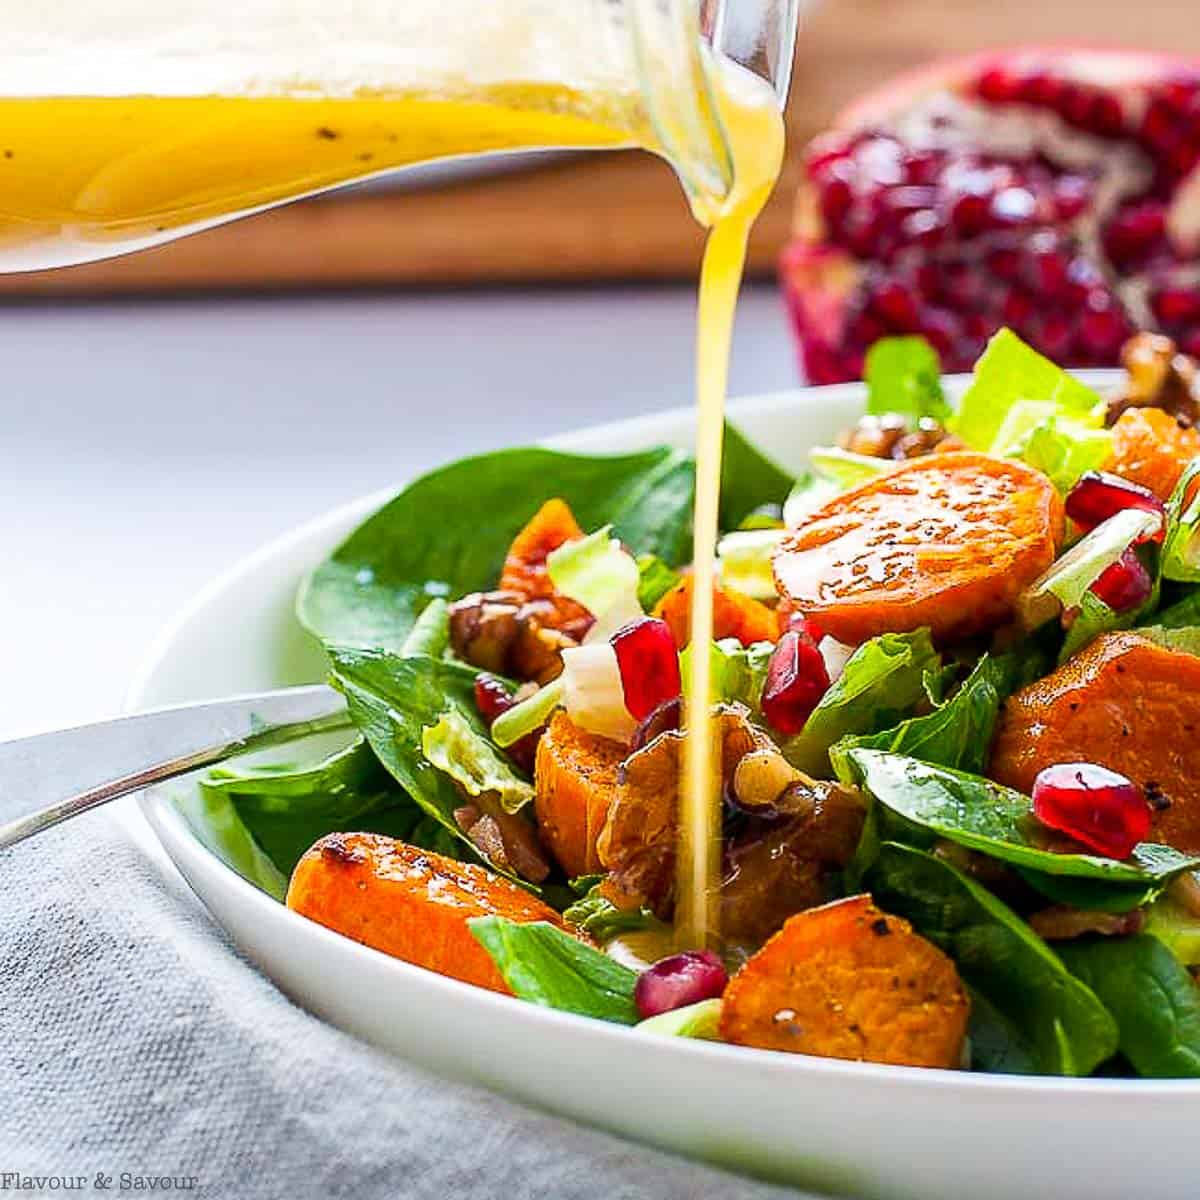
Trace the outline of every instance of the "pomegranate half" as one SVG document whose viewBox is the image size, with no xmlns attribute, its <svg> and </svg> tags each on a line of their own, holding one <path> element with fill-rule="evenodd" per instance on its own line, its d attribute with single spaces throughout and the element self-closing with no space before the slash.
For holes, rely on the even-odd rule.
<svg viewBox="0 0 1200 1200">
<path fill-rule="evenodd" d="M 879 336 L 922 333 L 936 346 L 948 371 L 968 370 L 996 329 L 1006 324 L 1062 366 L 1116 366 L 1121 345 L 1135 328 L 1169 332 L 1189 354 L 1200 349 L 1200 61 L 1118 50 L 1022 48 L 958 59 L 902 78 L 862 100 L 809 148 L 797 204 L 794 239 L 782 256 L 782 282 L 810 383 L 859 379 L 866 350 Z"/>
</svg>

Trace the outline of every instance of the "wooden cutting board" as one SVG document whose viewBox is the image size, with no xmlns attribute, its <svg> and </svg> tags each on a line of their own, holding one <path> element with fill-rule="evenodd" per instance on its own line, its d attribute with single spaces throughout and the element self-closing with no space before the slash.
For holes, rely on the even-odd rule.
<svg viewBox="0 0 1200 1200">
<path fill-rule="evenodd" d="M 126 258 L 59 271 L 0 276 L 0 295 L 78 294 L 215 289 L 261 289 L 693 278 L 698 264 L 701 234 L 689 217 L 679 188 L 667 166 L 646 154 L 626 152 L 568 157 L 541 168 L 424 191 L 359 190 L 285 207 Z M 1195 0 L 899 0 L 824 0 L 801 33 L 788 115 L 790 155 L 775 196 L 757 226 L 749 267 L 756 276 L 769 274 L 787 234 L 802 147 L 845 103 L 893 75 L 935 58 L 993 45 L 1073 41 L 1200 52 Z"/>
</svg>

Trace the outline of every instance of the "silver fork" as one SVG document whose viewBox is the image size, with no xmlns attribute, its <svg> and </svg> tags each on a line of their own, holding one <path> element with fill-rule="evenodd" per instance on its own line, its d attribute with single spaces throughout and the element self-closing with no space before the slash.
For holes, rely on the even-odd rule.
<svg viewBox="0 0 1200 1200">
<path fill-rule="evenodd" d="M 329 686 L 312 685 L 160 709 L 144 713 L 0 743 L 0 850 L 119 797 L 221 762 L 233 756 L 309 735 L 349 727 L 350 721 L 343 697 Z"/>
</svg>

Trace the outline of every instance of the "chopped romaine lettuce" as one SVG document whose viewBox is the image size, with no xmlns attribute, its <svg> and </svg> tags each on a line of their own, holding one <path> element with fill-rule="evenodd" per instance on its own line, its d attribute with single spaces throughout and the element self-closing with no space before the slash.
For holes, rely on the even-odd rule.
<svg viewBox="0 0 1200 1200">
<path fill-rule="evenodd" d="M 460 710 L 451 706 L 442 713 L 437 723 L 422 729 L 421 746 L 426 759 L 435 767 L 451 777 L 471 796 L 494 794 L 502 808 L 509 813 L 516 812 L 533 799 L 534 789 L 530 783 L 519 776 L 510 763 L 498 754 L 489 740 L 464 718 Z"/>
<path fill-rule="evenodd" d="M 564 910 L 563 916 L 567 922 L 583 930 L 599 943 L 603 944 L 618 936 L 634 931 L 651 929 L 663 930 L 667 927 L 647 908 L 621 910 L 617 908 L 601 894 L 598 881 L 585 894 Z"/>
<path fill-rule="evenodd" d="M 562 684 L 562 703 L 573 722 L 586 731 L 618 742 L 629 743 L 638 725 L 625 705 L 624 690 L 615 650 L 609 641 L 602 641 L 562 650 L 563 671 L 560 677 Z"/>
<path fill-rule="evenodd" d="M 565 544 L 550 553 L 546 560 L 547 573 L 558 592 L 586 608 L 596 619 L 588 635 L 593 641 L 606 638 L 624 625 L 645 615 L 639 601 L 640 574 L 636 561 L 611 534 L 611 526 L 605 526 L 588 536 Z"/>
<path fill-rule="evenodd" d="M 937 353 L 926 339 L 916 336 L 882 338 L 875 342 L 866 355 L 864 374 L 868 389 L 867 412 L 873 414 L 897 413 L 914 421 L 927 417 L 943 422 L 950 414 L 941 386 L 941 365 Z"/>
<path fill-rule="evenodd" d="M 433 658 L 441 657 L 449 645 L 449 604 L 445 598 L 435 596 L 420 612 L 404 642 L 401 651 L 402 656 L 424 655 Z"/>
<path fill-rule="evenodd" d="M 561 676 L 502 714 L 493 722 L 490 732 L 493 742 L 506 749 L 547 722 L 552 712 L 563 703 L 564 684 Z"/>
<path fill-rule="evenodd" d="M 773 528 L 732 532 L 721 538 L 717 547 L 721 582 L 757 599 L 774 599 L 777 594 L 772 568 L 772 557 L 786 535 L 786 530 Z"/>
<path fill-rule="evenodd" d="M 665 1036 L 673 1036 L 704 1040 L 720 1041 L 719 1024 L 722 1002 L 718 997 L 663 1013 L 640 1021 L 635 1028 L 639 1032 Z"/>
<path fill-rule="evenodd" d="M 754 713 L 758 712 L 768 664 L 774 645 L 766 641 L 744 646 L 735 638 L 727 638 L 711 644 L 713 703 L 741 703 Z M 682 651 L 680 668 L 685 692 L 690 678 L 690 657 L 693 649 L 691 644 Z"/>
<path fill-rule="evenodd" d="M 1193 967 L 1200 966 L 1200 919 L 1175 899 L 1169 891 L 1153 904 L 1148 911 L 1144 932 L 1157 938 L 1166 945 L 1183 965 Z"/>
<path fill-rule="evenodd" d="M 644 612 L 651 612 L 663 597 L 681 581 L 681 575 L 655 555 L 640 555 L 637 560 L 639 575 L 637 598 Z"/>
<path fill-rule="evenodd" d="M 1085 473 L 1102 467 L 1112 456 L 1112 438 L 1108 430 L 1085 421 L 1063 415 L 1049 415 L 1030 430 L 1019 450 L 1012 454 L 1048 476 L 1062 494 L 1068 493 Z"/>
<path fill-rule="evenodd" d="M 1039 419 L 1052 414 L 1090 424 L 1100 424 L 1096 415 L 1103 403 L 1099 395 L 1035 351 L 1010 330 L 1002 328 L 992 339 L 975 366 L 972 382 L 963 397 L 957 412 L 949 421 L 949 428 L 973 449 L 992 452 L 1014 406 L 1030 400 L 1051 405 Z M 1036 425 L 1036 421 L 1028 426 L 1027 433 Z"/>
<path fill-rule="evenodd" d="M 1184 472 L 1167 504 L 1167 532 L 1162 555 L 1162 574 L 1165 579 L 1191 583 L 1200 581 L 1200 488 L 1196 485 L 1200 477 L 1200 458 L 1192 461 Z"/>
<path fill-rule="evenodd" d="M 1115 514 L 1091 531 L 1058 559 L 1017 598 L 1018 617 L 1025 629 L 1033 629 L 1053 618 L 1064 610 L 1078 607 L 1084 595 L 1105 569 L 1117 561 L 1131 545 L 1160 528 L 1161 520 L 1157 514 L 1136 509 L 1125 509 Z"/>
<path fill-rule="evenodd" d="M 783 518 L 786 528 L 794 527 L 827 502 L 846 491 L 897 467 L 896 461 L 858 454 L 835 447 L 816 447 L 809 454 L 814 468 L 796 481 L 783 506 Z"/>
</svg>

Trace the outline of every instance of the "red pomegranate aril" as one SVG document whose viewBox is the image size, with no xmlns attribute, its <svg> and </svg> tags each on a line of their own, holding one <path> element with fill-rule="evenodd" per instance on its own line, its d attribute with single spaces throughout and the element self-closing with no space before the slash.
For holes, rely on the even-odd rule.
<svg viewBox="0 0 1200 1200">
<path fill-rule="evenodd" d="M 620 675 L 626 709 L 635 720 L 642 721 L 653 713 L 657 707 L 681 694 L 681 681 L 678 653 L 670 628 L 663 620 L 644 617 L 621 628 L 611 637 Z"/>
<path fill-rule="evenodd" d="M 1069 836 L 1102 855 L 1119 860 L 1127 859 L 1150 832 L 1152 814 L 1141 789 L 1124 776 L 1093 763 L 1063 763 L 1044 768 L 1036 777 L 1033 789 L 1033 812 L 1042 823 Z"/>
<path fill-rule="evenodd" d="M 1151 297 L 1151 305 L 1158 320 L 1167 325 L 1173 325 L 1200 320 L 1200 288 L 1167 287 L 1157 292 Z"/>
<path fill-rule="evenodd" d="M 1104 570 L 1091 586 L 1091 591 L 1115 612 L 1121 613 L 1136 609 L 1148 600 L 1153 590 L 1153 582 L 1148 571 L 1132 548 L 1127 548 L 1117 561 Z"/>
<path fill-rule="evenodd" d="M 1024 224 L 1034 216 L 1037 210 L 1037 203 L 1034 197 L 1027 189 L 1020 187 L 1009 187 L 997 193 L 993 198 L 990 205 L 989 214 L 993 224 L 1012 225 Z"/>
<path fill-rule="evenodd" d="M 1149 488 L 1107 472 L 1091 471 L 1084 474 L 1072 489 L 1065 501 L 1065 513 L 1083 530 L 1090 531 L 1117 513 L 1131 508 L 1157 514 L 1162 520 L 1158 531 L 1141 540 L 1150 541 L 1161 541 L 1165 535 L 1165 505 Z"/>
<path fill-rule="evenodd" d="M 644 1019 L 721 996 L 728 981 L 727 972 L 720 958 L 711 950 L 681 952 L 659 960 L 640 974 L 634 986 L 634 1001 L 639 1014 Z"/>
<path fill-rule="evenodd" d="M 1069 322 L 1061 315 L 1053 314 L 1042 321 L 1040 331 L 1035 339 L 1045 353 L 1054 361 L 1061 361 L 1068 355 L 1073 339 L 1073 331 Z"/>
<path fill-rule="evenodd" d="M 1124 315 L 1115 309 L 1110 298 L 1106 296 L 1094 300 L 1091 307 L 1085 310 L 1079 321 L 1079 339 L 1083 348 L 1097 359 L 1104 361 L 1112 360 L 1119 352 L 1122 345 L 1133 331 Z"/>
<path fill-rule="evenodd" d="M 813 638 L 793 628 L 783 634 L 769 660 L 761 701 L 763 714 L 770 726 L 778 732 L 787 735 L 799 733 L 813 710 L 831 685 L 826 665 Z"/>
</svg>

